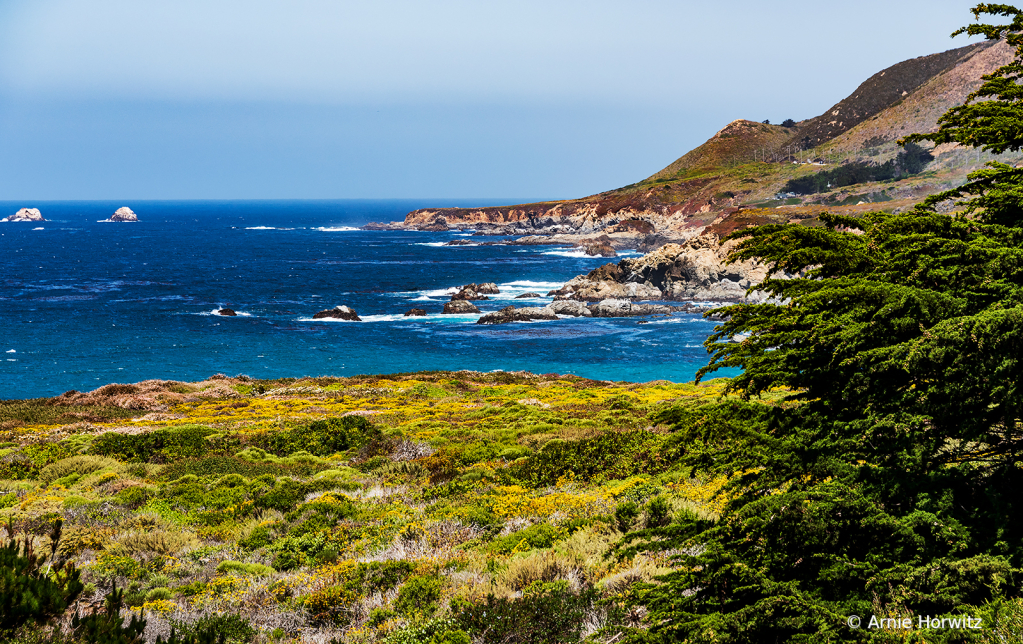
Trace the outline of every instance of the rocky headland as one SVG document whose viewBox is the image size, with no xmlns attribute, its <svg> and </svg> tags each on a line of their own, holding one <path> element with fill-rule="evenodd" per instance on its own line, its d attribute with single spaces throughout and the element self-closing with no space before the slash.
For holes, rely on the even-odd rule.
<svg viewBox="0 0 1023 644">
<path fill-rule="evenodd" d="M 8 217 L 3 220 L 9 222 L 41 222 L 45 221 L 39 209 L 35 208 L 20 208 L 15 214 Z"/>
</svg>

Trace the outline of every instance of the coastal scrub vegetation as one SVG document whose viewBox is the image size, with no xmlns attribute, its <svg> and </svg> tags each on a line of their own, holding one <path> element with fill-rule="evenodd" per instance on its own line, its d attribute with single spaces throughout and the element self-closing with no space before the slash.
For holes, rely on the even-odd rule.
<svg viewBox="0 0 1023 644">
<path fill-rule="evenodd" d="M 614 554 L 615 545 L 630 531 L 664 528 L 687 516 L 715 523 L 732 493 L 723 491 L 735 474 L 715 465 L 713 453 L 774 407 L 782 393 L 751 404 L 725 394 L 726 380 L 696 384 L 603 382 L 571 377 L 502 373 L 442 372 L 382 376 L 264 381 L 219 376 L 197 383 L 150 381 L 35 401 L 0 401 L 0 521 L 1 598 L 23 612 L 3 610 L 5 639 L 20 642 L 464 642 L 565 642 L 612 639 L 646 623 L 634 589 L 671 571 L 671 553 Z M 62 413 L 36 410 L 92 408 L 89 422 L 66 423 Z M 680 466 L 680 455 L 691 452 L 704 464 Z"/>
</svg>

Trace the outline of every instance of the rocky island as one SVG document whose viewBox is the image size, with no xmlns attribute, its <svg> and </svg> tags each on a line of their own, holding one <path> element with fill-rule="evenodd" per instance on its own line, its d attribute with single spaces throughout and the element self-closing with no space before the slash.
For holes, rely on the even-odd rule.
<svg viewBox="0 0 1023 644">
<path fill-rule="evenodd" d="M 35 208 L 22 208 L 13 215 L 3 220 L 9 222 L 41 222 L 45 221 L 39 209 Z"/>
<path fill-rule="evenodd" d="M 138 217 L 129 207 L 121 207 L 115 211 L 115 213 L 110 217 L 109 221 L 116 222 L 138 222 Z"/>
</svg>

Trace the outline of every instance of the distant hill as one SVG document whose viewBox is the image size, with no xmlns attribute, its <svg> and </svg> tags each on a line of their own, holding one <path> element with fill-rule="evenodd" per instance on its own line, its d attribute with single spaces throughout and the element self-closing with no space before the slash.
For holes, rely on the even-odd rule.
<svg viewBox="0 0 1023 644">
<path fill-rule="evenodd" d="M 925 196 L 962 183 L 967 174 L 995 156 L 946 144 L 932 151 L 934 158 L 921 173 L 892 180 L 844 186 L 819 194 L 803 195 L 781 194 L 791 179 L 853 163 L 882 164 L 898 155 L 897 140 L 910 133 L 936 131 L 938 118 L 949 108 L 963 103 L 989 73 L 1012 60 L 1012 50 L 1003 42 L 984 42 L 901 62 L 875 74 L 822 115 L 785 127 L 741 119 L 728 124 L 709 140 L 646 179 L 633 184 L 580 199 L 492 208 L 425 209 L 409 213 L 403 226 L 438 228 L 487 225 L 504 228 L 506 232 L 548 234 L 562 232 L 592 233 L 611 230 L 626 222 L 646 221 L 656 232 L 676 235 L 711 226 L 726 232 L 742 221 L 744 226 L 766 221 L 807 219 L 827 209 L 854 213 L 871 209 L 893 209 L 908 206 Z M 1017 160 L 1021 155 L 1006 155 L 1003 160 Z"/>
</svg>

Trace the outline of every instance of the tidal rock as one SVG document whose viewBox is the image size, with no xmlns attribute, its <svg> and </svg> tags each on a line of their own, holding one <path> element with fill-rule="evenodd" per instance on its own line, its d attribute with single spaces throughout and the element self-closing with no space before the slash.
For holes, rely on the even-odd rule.
<svg viewBox="0 0 1023 644">
<path fill-rule="evenodd" d="M 627 317 L 647 315 L 663 315 L 670 314 L 674 308 L 666 305 L 644 304 L 635 304 L 625 299 L 609 299 L 590 306 L 589 310 L 594 317 Z"/>
<path fill-rule="evenodd" d="M 480 310 L 468 300 L 452 300 L 444 305 L 443 314 L 457 314 L 480 313 Z"/>
<path fill-rule="evenodd" d="M 542 297 L 541 294 L 533 292 L 527 292 L 515 297 L 515 299 L 520 299 L 537 298 Z"/>
<path fill-rule="evenodd" d="M 458 293 L 452 296 L 452 301 L 459 300 L 488 300 L 487 294 L 499 294 L 500 292 L 495 283 L 483 283 L 479 284 L 471 283 L 461 287 Z"/>
<path fill-rule="evenodd" d="M 216 314 L 223 316 L 237 316 L 237 312 L 232 309 L 224 307 L 218 310 Z"/>
<path fill-rule="evenodd" d="M 22 208 L 13 215 L 7 218 L 6 221 L 13 222 L 29 221 L 34 222 L 40 222 L 45 221 L 38 209 L 34 208 Z"/>
<path fill-rule="evenodd" d="M 476 245 L 476 243 L 468 240 L 461 239 L 459 240 L 453 240 L 449 241 L 444 245 L 451 246 L 467 246 Z"/>
<path fill-rule="evenodd" d="M 476 324 L 500 324 L 514 322 L 526 322 L 536 320 L 557 320 L 558 318 L 554 310 L 550 307 L 525 307 L 517 308 L 513 306 L 508 306 L 499 311 L 487 313 L 478 320 Z"/>
<path fill-rule="evenodd" d="M 110 217 L 110 221 L 119 222 L 137 222 L 138 220 L 137 216 L 129 207 L 121 207 L 115 211 L 115 213 Z"/>
<path fill-rule="evenodd" d="M 589 309 L 583 302 L 568 300 L 554 301 L 549 306 L 559 315 L 564 315 L 576 317 L 591 317 L 592 313 Z"/>
<path fill-rule="evenodd" d="M 613 247 L 607 242 L 596 242 L 598 243 L 584 244 L 583 247 L 585 253 L 590 256 L 613 257 L 617 257 L 617 253 Z"/>
<path fill-rule="evenodd" d="M 361 321 L 361 319 L 353 309 L 345 305 L 341 305 L 334 308 L 318 312 L 312 317 L 315 319 L 320 319 L 327 318 L 351 321 Z"/>
<path fill-rule="evenodd" d="M 406 317 L 423 316 L 427 316 L 427 312 L 423 309 L 419 308 L 412 308 L 403 315 Z"/>
</svg>

